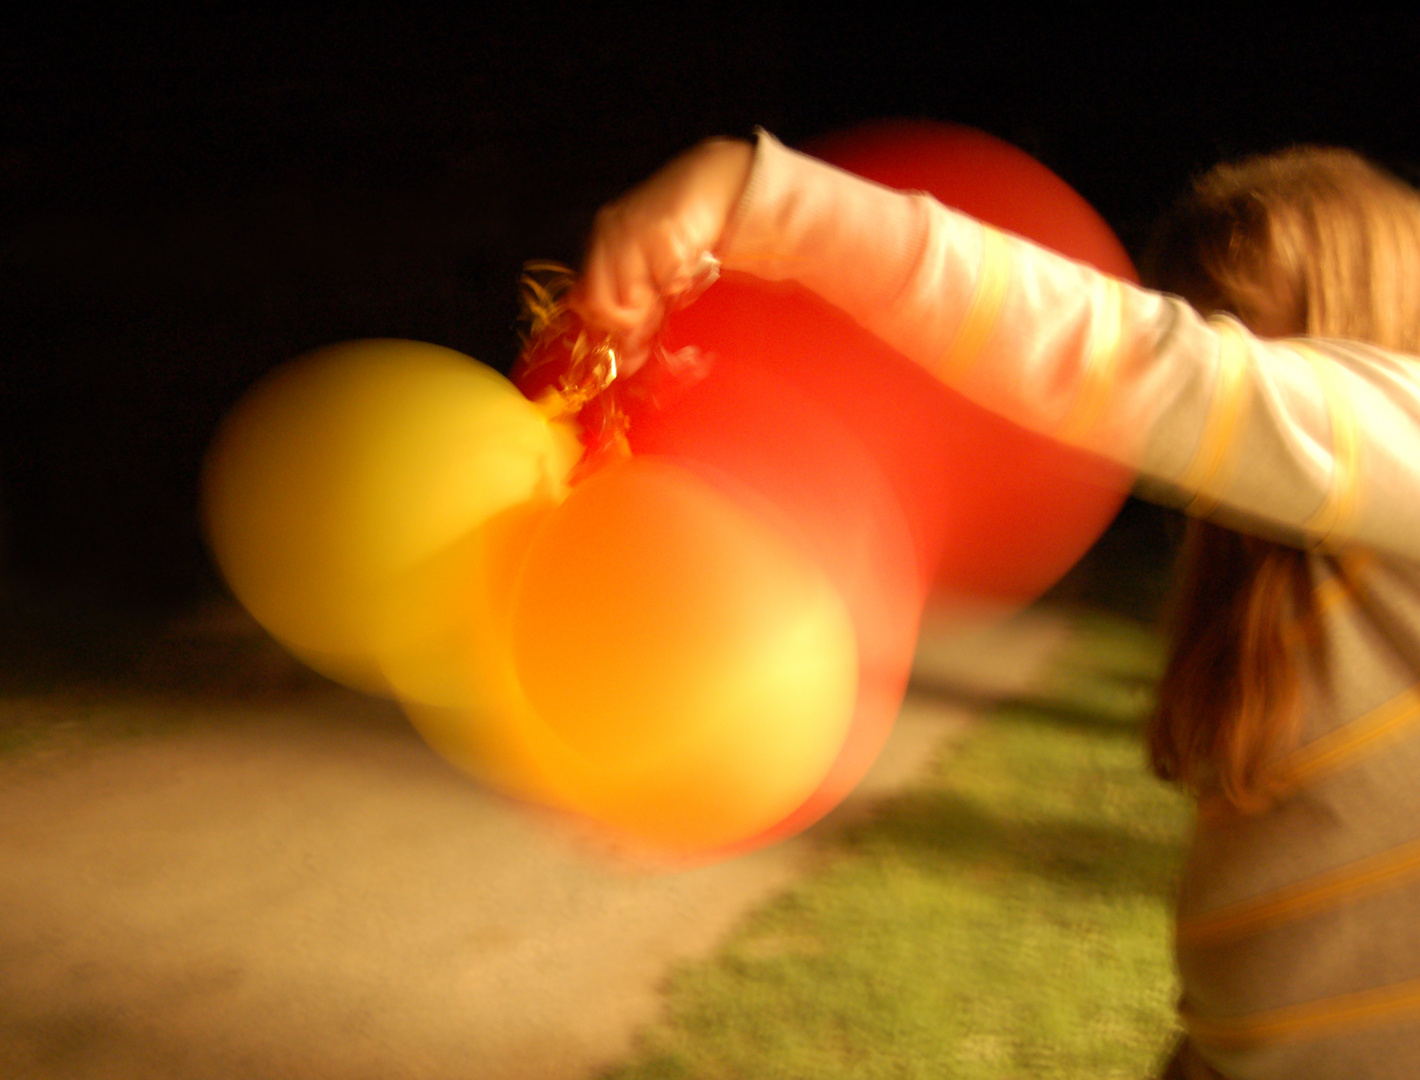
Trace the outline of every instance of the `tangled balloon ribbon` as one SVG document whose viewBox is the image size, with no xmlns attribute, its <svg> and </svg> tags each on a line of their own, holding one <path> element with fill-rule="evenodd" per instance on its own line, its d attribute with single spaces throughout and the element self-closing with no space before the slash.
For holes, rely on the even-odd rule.
<svg viewBox="0 0 1420 1080">
<path fill-rule="evenodd" d="M 712 359 L 693 347 L 667 351 L 657 334 L 647 361 L 633 376 L 624 375 L 613 335 L 588 325 L 568 303 L 565 296 L 576 278 L 568 268 L 552 261 L 529 261 L 520 279 L 522 318 L 526 325 L 522 350 L 512 370 L 512 382 L 552 420 L 575 420 L 585 452 L 569 480 L 572 484 L 609 463 L 631 454 L 628 436 L 633 414 L 642 409 L 659 407 L 706 376 Z M 697 277 L 694 287 L 677 297 L 678 304 L 686 303 L 715 280 L 718 265 L 713 264 Z"/>
</svg>

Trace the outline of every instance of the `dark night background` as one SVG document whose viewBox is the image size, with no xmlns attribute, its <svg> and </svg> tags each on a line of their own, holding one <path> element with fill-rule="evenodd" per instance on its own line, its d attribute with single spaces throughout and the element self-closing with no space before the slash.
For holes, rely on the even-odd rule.
<svg viewBox="0 0 1420 1080">
<path fill-rule="evenodd" d="M 704 4 L 683 15 L 610 17 L 593 9 L 519 8 L 446 26 L 353 10 L 326 17 L 69 20 L 61 11 L 10 24 L 0 54 L 0 556 L 9 594 L 66 596 L 109 605 L 170 609 L 218 591 L 195 525 L 195 484 L 201 453 L 221 414 L 262 371 L 310 347 L 354 337 L 391 336 L 435 341 L 505 369 L 516 353 L 516 275 L 528 257 L 576 261 L 595 207 L 701 137 L 764 125 L 789 143 L 865 119 L 913 115 L 976 125 L 1033 153 L 1091 200 L 1136 254 L 1154 217 L 1193 174 L 1221 158 L 1305 140 L 1353 145 L 1410 177 L 1420 176 L 1416 17 L 1367 25 L 1361 15 L 1276 28 L 1159 14 L 1103 31 L 1064 15 L 1042 22 L 1007 12 L 966 21 L 949 11 L 909 18 L 883 10 L 838 21 Z"/>
</svg>

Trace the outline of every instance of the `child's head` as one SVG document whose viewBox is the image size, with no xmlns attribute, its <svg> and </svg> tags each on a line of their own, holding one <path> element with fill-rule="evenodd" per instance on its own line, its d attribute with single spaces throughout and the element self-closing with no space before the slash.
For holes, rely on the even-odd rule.
<svg viewBox="0 0 1420 1080">
<path fill-rule="evenodd" d="M 1302 147 L 1218 166 L 1199 180 L 1162 227 L 1149 260 L 1157 286 L 1180 294 L 1202 310 L 1230 312 L 1262 336 L 1306 335 L 1361 340 L 1399 351 L 1420 354 L 1420 193 L 1347 150 Z"/>
<path fill-rule="evenodd" d="M 1420 195 L 1351 152 L 1329 149 L 1299 148 L 1217 167 L 1199 180 L 1162 226 L 1146 264 L 1154 285 L 1183 296 L 1203 313 L 1230 312 L 1262 337 L 1298 335 L 1355 339 L 1413 355 L 1420 352 Z M 1301 706 L 1299 664 L 1308 664 L 1324 679 L 1325 661 L 1309 563 L 1302 551 L 1195 520 L 1190 530 L 1176 616 L 1174 647 L 1149 737 L 1156 772 L 1200 791 L 1219 790 L 1241 809 L 1267 805 L 1274 766 L 1297 737 Z"/>
</svg>

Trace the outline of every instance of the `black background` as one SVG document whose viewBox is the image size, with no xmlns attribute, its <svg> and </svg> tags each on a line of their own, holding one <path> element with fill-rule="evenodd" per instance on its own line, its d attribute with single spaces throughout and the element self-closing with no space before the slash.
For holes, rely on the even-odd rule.
<svg viewBox="0 0 1420 1080">
<path fill-rule="evenodd" d="M 180 605 L 218 589 L 195 527 L 195 480 L 202 451 L 224 409 L 264 370 L 310 347 L 352 337 L 389 336 L 437 341 L 505 369 L 516 353 L 516 275 L 528 257 L 576 261 L 595 207 L 701 137 L 765 126 L 789 143 L 865 119 L 916 115 L 976 125 L 1033 153 L 1091 200 L 1136 254 L 1154 217 L 1193 174 L 1222 158 L 1305 140 L 1353 145 L 1413 179 L 1420 169 L 1415 18 L 1368 22 L 1364 15 L 1253 25 L 1190 14 L 1142 15 L 1102 28 L 1075 14 L 1042 20 L 1011 12 L 902 16 L 885 9 L 841 19 L 704 4 L 677 15 L 526 6 L 444 25 L 359 7 L 325 15 L 80 18 L 60 11 L 11 20 L 0 46 L 0 553 L 9 587 L 139 606 Z"/>
</svg>

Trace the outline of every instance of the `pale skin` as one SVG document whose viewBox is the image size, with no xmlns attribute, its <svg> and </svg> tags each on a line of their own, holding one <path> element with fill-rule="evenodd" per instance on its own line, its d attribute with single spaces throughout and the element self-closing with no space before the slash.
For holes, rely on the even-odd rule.
<svg viewBox="0 0 1420 1080">
<path fill-rule="evenodd" d="M 643 365 L 651 342 L 674 300 L 692 289 L 723 236 L 748 181 L 755 151 L 751 142 L 722 138 L 704 141 L 669 163 L 647 180 L 598 212 L 571 303 L 586 321 L 611 333 L 618 346 L 623 375 Z"/>
</svg>

